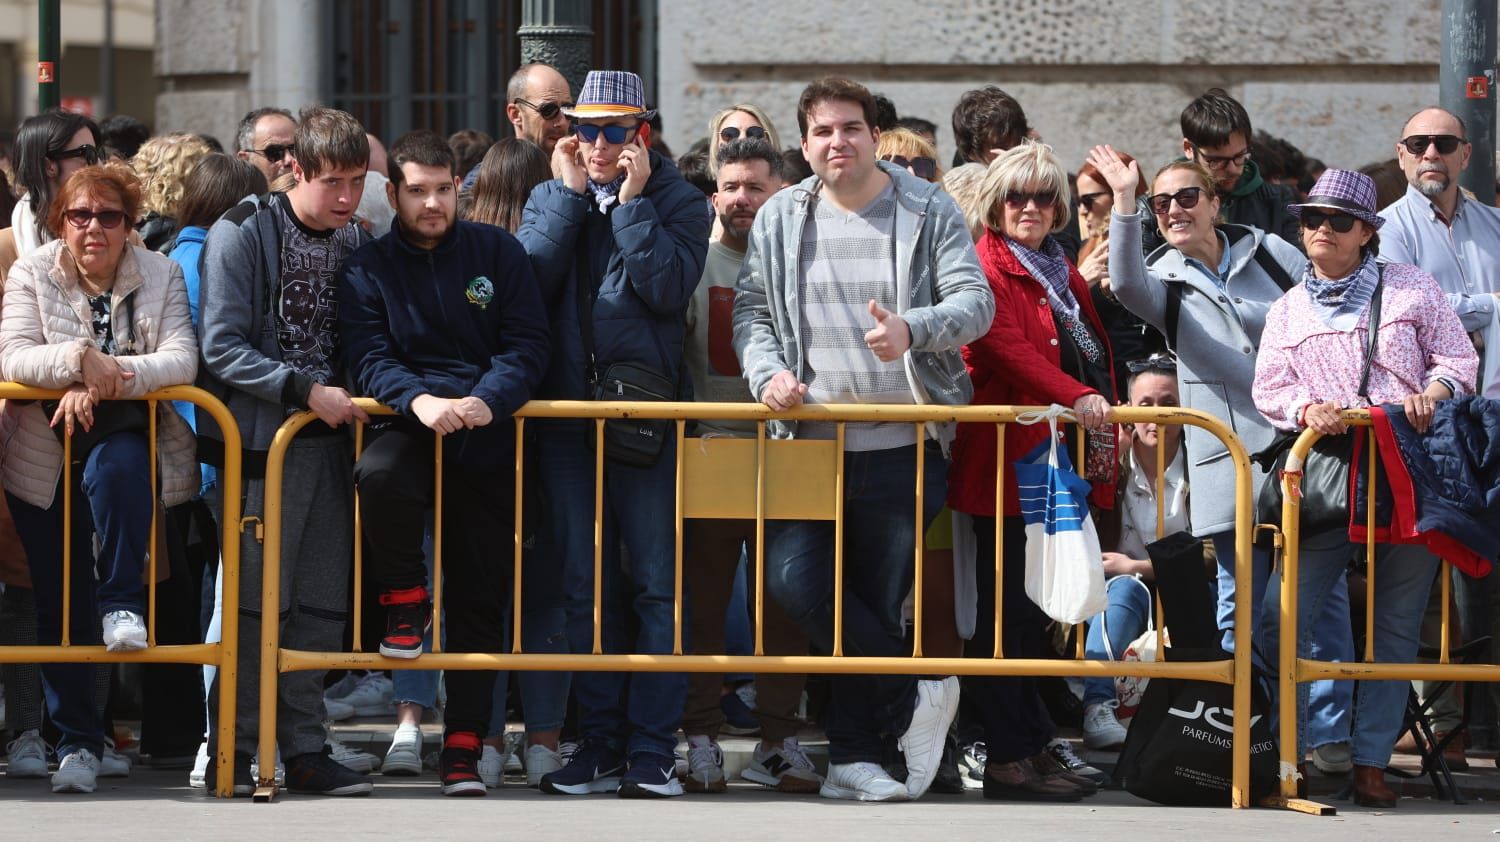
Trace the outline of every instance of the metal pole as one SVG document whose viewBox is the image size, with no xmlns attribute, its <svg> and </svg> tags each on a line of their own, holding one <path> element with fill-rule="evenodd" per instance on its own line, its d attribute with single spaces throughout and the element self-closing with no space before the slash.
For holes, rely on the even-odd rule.
<svg viewBox="0 0 1500 842">
<path fill-rule="evenodd" d="M 1497 12 L 1497 0 L 1442 0 L 1440 104 L 1464 122 L 1472 148 L 1469 165 L 1460 175 L 1460 184 L 1484 203 L 1493 205 L 1495 196 L 1495 148 Z"/>
<path fill-rule="evenodd" d="M 43 112 L 60 106 L 60 0 L 38 0 L 38 64 L 37 71 L 38 93 L 38 109 Z"/>
<path fill-rule="evenodd" d="M 114 61 L 114 0 L 103 0 L 103 36 L 100 51 L 100 98 L 99 117 L 103 118 L 114 114 L 116 109 L 114 83 L 115 70 Z"/>
<path fill-rule="evenodd" d="M 541 62 L 554 67 L 567 79 L 573 91 L 579 90 L 592 63 L 593 33 L 591 26 L 591 3 L 586 0 L 523 0 L 521 24 L 517 31 L 521 46 L 521 63 Z"/>
</svg>

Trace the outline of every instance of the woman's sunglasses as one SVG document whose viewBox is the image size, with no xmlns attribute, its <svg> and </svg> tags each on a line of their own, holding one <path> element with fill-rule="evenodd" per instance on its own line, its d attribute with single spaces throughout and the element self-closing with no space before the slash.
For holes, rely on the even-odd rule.
<svg viewBox="0 0 1500 842">
<path fill-rule="evenodd" d="M 909 158 L 899 155 L 890 155 L 882 158 L 882 160 L 888 161 L 899 167 L 908 169 L 917 177 L 927 180 L 935 180 L 937 167 L 935 159 L 928 157 L 921 157 Z"/>
<path fill-rule="evenodd" d="M 1079 202 L 1086 212 L 1092 212 L 1094 202 L 1099 199 L 1108 197 L 1112 194 L 1108 192 L 1096 192 L 1092 193 L 1083 194 L 1078 197 Z"/>
<path fill-rule="evenodd" d="M 1128 361 L 1126 365 L 1129 372 L 1133 374 L 1137 374 L 1148 371 L 1167 372 L 1175 373 L 1177 369 L 1177 362 L 1173 357 L 1159 356 L 1154 356 L 1146 359 Z"/>
<path fill-rule="evenodd" d="M 730 142 L 740 137 L 741 131 L 738 127 L 730 126 L 726 126 L 720 129 L 719 135 L 722 141 L 726 143 Z M 749 126 L 742 133 L 748 138 L 762 138 L 766 137 L 766 132 L 764 128 L 759 126 Z"/>
<path fill-rule="evenodd" d="M 574 127 L 574 131 L 581 140 L 591 144 L 596 143 L 601 134 L 610 145 L 623 145 L 631 134 L 637 130 L 638 126 L 579 124 Z"/>
<path fill-rule="evenodd" d="M 93 211 L 86 209 L 71 209 L 64 212 L 63 216 L 69 224 L 78 229 L 85 229 L 89 227 L 91 221 L 97 220 L 102 228 L 113 229 L 119 226 L 125 220 L 125 213 L 120 210 L 113 210 Z"/>
<path fill-rule="evenodd" d="M 1155 194 L 1149 197 L 1148 201 L 1153 212 L 1157 215 L 1164 215 L 1168 213 L 1172 202 L 1176 202 L 1179 207 L 1185 210 L 1195 208 L 1201 197 L 1202 187 L 1188 187 L 1171 194 L 1165 193 Z"/>
<path fill-rule="evenodd" d="M 1053 190 L 1045 190 L 1030 192 L 1010 190 L 1005 193 L 1004 201 L 1009 208 L 1016 210 L 1024 209 L 1030 202 L 1034 201 L 1038 208 L 1046 208 L 1055 206 L 1057 199 L 1057 192 Z"/>
<path fill-rule="evenodd" d="M 54 161 L 59 161 L 70 158 L 81 157 L 89 165 L 97 164 L 100 158 L 99 148 L 91 144 L 86 144 L 74 148 L 46 154 L 48 158 Z"/>
<path fill-rule="evenodd" d="M 1325 221 L 1329 223 L 1334 231 L 1341 234 L 1350 232 L 1358 220 L 1352 215 L 1334 212 L 1317 211 L 1309 209 L 1304 209 L 1301 214 L 1301 226 L 1308 231 L 1315 231 L 1321 228 Z"/>
</svg>

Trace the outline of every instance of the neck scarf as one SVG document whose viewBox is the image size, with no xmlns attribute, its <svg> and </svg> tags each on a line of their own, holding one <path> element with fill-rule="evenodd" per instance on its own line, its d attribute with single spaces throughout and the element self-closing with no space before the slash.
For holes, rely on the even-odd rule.
<svg viewBox="0 0 1500 842">
<path fill-rule="evenodd" d="M 1319 318 L 1327 325 L 1343 332 L 1352 330 L 1369 303 L 1380 277 L 1377 263 L 1373 254 L 1367 254 L 1352 274 L 1345 278 L 1333 280 L 1318 278 L 1310 261 L 1304 270 L 1303 285 Z"/>
<path fill-rule="evenodd" d="M 609 207 L 618 201 L 618 195 L 625 179 L 625 174 L 623 173 L 615 179 L 605 184 L 598 184 L 591 179 L 587 180 L 587 186 L 601 213 L 606 213 Z"/>
<path fill-rule="evenodd" d="M 1070 313 L 1077 313 L 1078 305 L 1069 285 L 1069 264 L 1060 246 L 1052 236 L 1048 235 L 1043 241 L 1039 250 L 1033 250 L 1010 238 L 1006 238 L 1007 244 L 1017 259 L 1032 276 L 1043 282 Z"/>
</svg>

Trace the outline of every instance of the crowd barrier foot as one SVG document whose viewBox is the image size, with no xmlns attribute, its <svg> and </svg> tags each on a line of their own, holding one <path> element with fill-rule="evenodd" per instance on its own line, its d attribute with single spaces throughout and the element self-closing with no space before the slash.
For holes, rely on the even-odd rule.
<svg viewBox="0 0 1500 842">
<path fill-rule="evenodd" d="M 278 791 L 277 787 L 273 785 L 259 785 L 254 792 L 252 798 L 252 803 L 271 803 L 277 795 Z"/>
<path fill-rule="evenodd" d="M 1289 798 L 1282 796 L 1271 796 L 1261 801 L 1259 806 L 1290 810 L 1317 816 L 1337 816 L 1337 808 L 1329 805 L 1303 798 Z"/>
</svg>

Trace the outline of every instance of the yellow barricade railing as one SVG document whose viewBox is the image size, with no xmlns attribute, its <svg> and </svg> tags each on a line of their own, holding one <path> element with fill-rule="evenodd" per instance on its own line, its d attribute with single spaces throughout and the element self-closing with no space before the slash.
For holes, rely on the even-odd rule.
<svg viewBox="0 0 1500 842">
<path fill-rule="evenodd" d="M 156 595 L 159 554 L 157 530 L 160 505 L 154 505 L 149 539 L 147 576 L 148 604 L 147 612 L 148 648 L 133 652 L 108 652 L 103 645 L 75 646 L 70 639 L 72 609 L 71 578 L 74 550 L 71 538 L 73 495 L 72 439 L 64 437 L 62 498 L 64 531 L 62 538 L 62 614 L 61 643 L 57 646 L 0 646 L 0 663 L 113 663 L 198 664 L 216 666 L 219 672 L 218 748 L 216 757 L 217 795 L 227 797 L 231 794 L 236 696 L 239 574 L 239 542 L 236 530 L 240 525 L 241 451 L 238 427 L 228 409 L 209 393 L 192 386 L 173 386 L 136 399 L 146 401 L 150 407 L 149 456 L 153 494 L 160 498 L 157 486 L 157 405 L 165 401 L 186 401 L 211 414 L 222 431 L 225 444 L 225 465 L 216 478 L 224 506 L 221 541 L 221 561 L 223 573 L 222 632 L 220 644 L 156 645 Z M 39 389 L 12 382 L 0 383 L 0 400 L 50 400 L 60 398 L 64 391 Z"/>
<path fill-rule="evenodd" d="M 1376 526 L 1377 484 L 1373 481 L 1379 460 L 1376 436 L 1367 434 L 1363 456 L 1370 479 L 1364 515 L 1367 538 L 1365 545 L 1366 574 L 1365 639 L 1361 662 L 1334 662 L 1300 658 L 1297 654 L 1298 576 L 1301 535 L 1300 522 L 1302 470 L 1311 449 L 1322 436 L 1310 427 L 1300 435 L 1288 456 L 1282 478 L 1283 496 L 1282 528 L 1284 540 L 1279 636 L 1279 735 L 1282 775 L 1280 787 L 1282 805 L 1305 812 L 1328 814 L 1331 808 L 1296 798 L 1296 778 L 1286 772 L 1299 761 L 1296 685 L 1321 680 L 1415 680 L 1500 681 L 1500 666 L 1485 664 L 1450 664 L 1449 659 L 1451 565 L 1445 559 L 1440 563 L 1441 613 L 1438 663 L 1374 663 L 1376 564 Z M 1347 435 L 1357 435 L 1357 428 L 1369 428 L 1372 422 L 1368 410 L 1345 410 L 1341 416 L 1350 429 Z"/>
<path fill-rule="evenodd" d="M 926 424 L 960 422 L 995 425 L 998 465 L 1006 465 L 1004 427 L 1035 407 L 986 406 L 806 405 L 783 414 L 749 403 L 532 401 L 515 414 L 515 512 L 512 652 L 506 653 L 449 653 L 441 651 L 441 447 L 436 447 L 433 552 L 433 651 L 414 659 L 393 659 L 360 650 L 361 561 L 355 544 L 355 652 L 313 652 L 281 649 L 275 615 L 263 617 L 261 649 L 260 757 L 274 756 L 278 673 L 312 669 L 385 669 L 733 672 L 1172 677 L 1232 684 L 1236 711 L 1250 710 L 1251 663 L 1248 645 L 1230 660 L 1197 662 L 1084 660 L 1081 629 L 1077 660 L 1000 658 L 1003 554 L 1002 518 L 996 518 L 995 659 L 922 656 L 923 599 L 922 448 L 917 447 L 913 643 L 912 657 L 855 657 L 842 654 L 843 604 L 843 447 L 845 423 L 878 422 L 911 424 L 914 442 L 924 440 Z M 604 421 L 625 418 L 673 421 L 677 440 L 674 643 L 672 654 L 604 654 L 601 646 Z M 522 651 L 521 617 L 525 431 L 528 423 L 552 418 L 593 421 L 595 483 L 593 640 L 590 654 L 529 654 Z M 683 653 L 683 524 L 694 517 L 754 519 L 754 655 L 695 655 Z M 772 656 L 763 654 L 761 624 L 765 602 L 764 522 L 791 518 L 834 522 L 834 649 L 832 656 Z M 1228 426 L 1212 415 L 1188 409 L 1115 407 L 1114 422 L 1192 425 L 1221 440 L 1236 468 L 1236 592 L 1250 594 L 1252 533 L 1251 476 L 1247 452 Z M 262 605 L 279 605 L 281 508 L 284 461 L 294 436 L 317 416 L 305 411 L 289 418 L 276 434 L 267 458 Z M 1234 717 L 1232 806 L 1250 807 L 1250 715 Z M 757 422 L 756 437 L 696 439 L 693 448 L 684 447 L 688 420 L 736 420 Z M 835 422 L 836 438 L 826 441 L 768 439 L 766 423 L 771 420 Z M 270 800 L 276 792 L 270 764 L 261 764 L 256 800 Z M 1242 599 L 1236 606 L 1236 627 L 1250 629 L 1250 602 Z M 370 414 L 392 414 L 391 410 L 368 398 L 355 401 Z M 1004 500 L 1005 471 L 996 470 L 996 500 Z M 1159 455 L 1156 485 L 1160 502 L 1165 465 Z M 1158 503 L 1158 532 L 1164 519 Z"/>
</svg>

